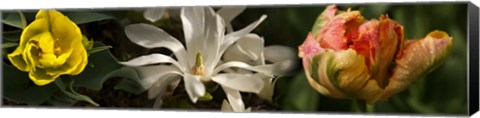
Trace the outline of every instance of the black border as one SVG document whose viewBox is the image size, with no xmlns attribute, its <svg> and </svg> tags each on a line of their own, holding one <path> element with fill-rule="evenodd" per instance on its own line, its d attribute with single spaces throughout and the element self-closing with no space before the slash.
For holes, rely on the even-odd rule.
<svg viewBox="0 0 480 118">
<path fill-rule="evenodd" d="M 469 83 L 468 81 L 469 89 L 469 98 L 468 103 L 469 101 L 469 107 L 468 111 L 470 116 L 477 112 L 479 109 L 479 55 L 479 8 L 474 4 L 470 1 L 468 5 L 468 37 L 469 44 L 468 42 L 469 48 Z"/>
</svg>

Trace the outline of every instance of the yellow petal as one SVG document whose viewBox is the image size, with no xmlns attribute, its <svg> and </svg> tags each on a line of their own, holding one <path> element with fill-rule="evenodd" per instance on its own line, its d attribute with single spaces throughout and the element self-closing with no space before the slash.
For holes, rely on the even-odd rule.
<svg viewBox="0 0 480 118">
<path fill-rule="evenodd" d="M 58 75 L 50 75 L 46 74 L 46 70 L 44 69 L 38 68 L 36 69 L 34 70 L 36 71 L 30 71 L 29 73 L 29 77 L 36 85 L 41 86 L 48 84 L 52 82 L 58 77 L 60 76 Z"/>
<path fill-rule="evenodd" d="M 364 57 L 356 52 L 356 51 L 352 49 L 342 51 L 336 52 L 334 59 L 331 64 L 332 65 L 329 69 L 330 72 L 329 75 L 333 75 L 333 77 L 337 79 L 332 79 L 333 83 L 337 84 L 340 90 L 353 97 L 365 100 L 371 103 L 375 102 L 381 97 L 382 89 L 377 85 L 376 81 L 370 78 L 368 67 L 366 65 Z"/>
<path fill-rule="evenodd" d="M 38 19 L 34 21 L 23 30 L 21 35 L 20 40 L 19 46 L 15 49 L 15 51 L 7 55 L 9 59 L 16 68 L 23 71 L 30 71 L 30 68 L 27 66 L 31 66 L 26 61 L 26 60 L 23 55 L 25 49 L 27 44 L 32 38 L 41 33 L 44 32 L 48 31 L 48 24 L 47 20 L 43 19 Z"/>
<path fill-rule="evenodd" d="M 333 75 L 336 73 L 335 70 L 332 70 L 332 64 L 334 60 L 334 51 L 329 49 L 328 49 L 318 55 L 315 55 L 312 59 L 310 71 L 312 72 L 313 76 L 313 78 L 320 80 L 318 81 L 319 85 L 323 87 L 329 91 L 328 94 L 324 94 L 324 95 L 339 99 L 343 99 L 350 98 L 350 96 L 346 95 L 343 91 L 339 90 L 338 86 L 334 83 L 331 81 L 335 81 L 336 77 L 336 76 Z"/>
<path fill-rule="evenodd" d="M 407 88 L 410 84 L 429 73 L 445 62 L 449 55 L 450 55 L 452 43 L 452 38 L 445 32 L 436 30 L 430 33 L 423 39 L 417 40 L 411 40 L 405 43 L 404 49 L 397 57 L 396 61 L 396 65 L 393 71 L 393 74 L 390 79 L 388 85 L 385 89 L 382 99 L 386 99 L 392 95 L 402 91 Z"/>
</svg>

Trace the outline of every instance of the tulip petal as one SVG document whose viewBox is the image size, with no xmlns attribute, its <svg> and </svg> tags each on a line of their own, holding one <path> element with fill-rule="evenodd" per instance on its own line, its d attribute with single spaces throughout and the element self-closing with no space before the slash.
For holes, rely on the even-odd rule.
<svg viewBox="0 0 480 118">
<path fill-rule="evenodd" d="M 151 22 L 155 22 L 161 19 L 165 11 L 165 8 L 150 8 L 146 9 L 143 13 L 144 18 L 149 21 Z"/>
<path fill-rule="evenodd" d="M 29 43 L 32 38 L 32 37 L 36 36 L 40 33 L 42 32 L 46 32 L 49 30 L 48 27 L 48 20 L 46 19 L 36 19 L 24 29 L 22 33 L 20 38 L 20 42 L 17 48 L 11 53 L 7 55 L 13 66 L 14 66 L 18 69 L 24 71 L 30 71 L 31 68 L 27 66 L 29 65 L 23 57 L 22 54 L 23 53 L 25 48 L 26 48 L 27 43 Z"/>
<path fill-rule="evenodd" d="M 380 98 L 383 91 L 377 84 L 377 83 L 374 79 L 370 79 L 370 76 L 368 68 L 365 63 L 363 56 L 357 53 L 352 49 L 348 49 L 348 50 L 335 53 L 335 56 L 331 63 L 327 65 L 327 73 L 329 76 L 335 78 L 330 81 L 334 84 L 337 85 L 339 89 L 350 96 L 354 96 L 361 99 L 365 100 L 369 103 L 373 103 Z"/>
<path fill-rule="evenodd" d="M 164 47 L 170 50 L 174 53 L 177 58 L 179 63 L 183 64 L 184 68 L 188 68 L 191 67 L 187 64 L 186 55 L 187 57 L 186 52 L 184 47 L 181 42 L 176 39 L 164 31 L 163 30 L 151 25 L 147 24 L 139 23 L 141 24 L 134 24 L 126 26 L 125 29 L 126 36 L 133 42 L 141 46 L 148 48 L 157 48 Z"/>
<path fill-rule="evenodd" d="M 229 73 L 227 74 L 219 74 L 213 77 L 212 76 L 212 81 L 213 81 L 223 86 L 236 90 L 244 92 L 249 92 L 258 93 L 263 89 L 264 83 L 259 77 L 250 75 L 246 75 Z"/>
<path fill-rule="evenodd" d="M 318 16 L 315 22 L 313 27 L 312 28 L 312 32 L 313 34 L 317 34 L 322 27 L 334 18 L 336 13 L 338 10 L 336 6 L 334 5 L 331 5 L 327 6 L 325 10 Z"/>
<path fill-rule="evenodd" d="M 36 85 L 41 86 L 48 84 L 52 82 L 61 75 L 56 74 L 58 75 L 53 75 L 53 76 L 46 74 L 46 70 L 44 69 L 38 68 L 34 70 L 33 69 L 30 73 L 29 71 L 29 77 Z"/>
<path fill-rule="evenodd" d="M 350 37 L 355 36 L 357 32 L 355 32 L 357 27 L 362 23 L 364 22 L 364 20 L 359 11 L 347 11 L 336 16 L 329 22 L 325 24 L 325 25 L 317 34 L 313 34 L 315 39 L 318 39 L 322 48 L 327 48 L 337 50 L 344 50 L 348 48 L 349 38 Z"/>
<path fill-rule="evenodd" d="M 182 68 L 182 66 L 175 60 L 171 57 L 161 54 L 151 54 L 149 55 L 141 56 L 125 62 L 118 62 L 121 64 L 134 67 L 139 66 L 149 65 L 152 64 L 167 63 L 171 63 L 173 64 L 179 69 L 183 72 L 187 71 L 184 69 L 186 68 Z"/>
<path fill-rule="evenodd" d="M 199 97 L 203 96 L 205 93 L 206 92 L 205 87 L 201 81 L 200 82 L 200 77 L 192 75 L 188 73 L 185 73 L 183 77 L 184 79 L 185 88 L 190 98 L 193 103 L 196 103 Z"/>
<path fill-rule="evenodd" d="M 437 30 L 429 33 L 424 39 L 416 40 L 410 40 L 405 43 L 403 51 L 398 54 L 395 61 L 396 65 L 393 71 L 393 74 L 390 79 L 388 85 L 385 89 L 382 99 L 386 99 L 392 95 L 404 90 L 411 84 L 415 81 L 431 72 L 445 62 L 445 61 L 449 56 L 451 52 L 452 42 L 452 38 L 445 32 Z"/>
<path fill-rule="evenodd" d="M 314 56 L 324 51 L 324 50 L 320 45 L 318 41 L 316 41 L 311 33 L 309 33 L 303 44 L 298 47 L 298 56 L 303 59 L 302 60 L 303 67 L 305 68 L 305 71 L 309 70 L 310 64 L 311 61 Z M 309 76 L 309 74 L 307 74 L 307 79 Z"/>
</svg>

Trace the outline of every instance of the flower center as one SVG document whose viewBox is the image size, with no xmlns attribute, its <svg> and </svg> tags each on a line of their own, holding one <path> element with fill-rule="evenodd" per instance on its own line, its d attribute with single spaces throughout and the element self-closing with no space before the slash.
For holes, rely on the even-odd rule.
<svg viewBox="0 0 480 118">
<path fill-rule="evenodd" d="M 199 76 L 203 76 L 205 74 L 204 71 L 203 61 L 202 57 L 203 58 L 202 54 L 199 52 L 197 52 L 196 57 L 195 64 L 193 68 L 192 66 L 192 73 L 195 75 Z"/>
</svg>

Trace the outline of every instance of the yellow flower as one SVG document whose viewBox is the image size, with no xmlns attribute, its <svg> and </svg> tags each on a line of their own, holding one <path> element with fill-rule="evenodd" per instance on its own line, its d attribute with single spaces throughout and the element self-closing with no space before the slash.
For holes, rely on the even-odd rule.
<svg viewBox="0 0 480 118">
<path fill-rule="evenodd" d="M 305 41 L 299 48 L 299 55 L 302 59 L 308 81 L 313 88 L 322 94 L 331 97 L 341 99 L 359 99 L 364 100 L 369 103 L 374 103 L 379 100 L 384 100 L 393 95 L 407 88 L 410 84 L 429 73 L 435 69 L 444 62 L 450 53 L 452 42 L 452 38 L 446 33 L 442 31 L 434 31 L 428 34 L 425 38 L 417 40 L 405 40 L 403 30 L 403 26 L 383 15 L 378 20 L 374 19 L 367 21 L 361 16 L 359 11 L 343 11 L 336 14 L 337 10 L 335 6 L 328 6 L 326 10 L 321 14 L 311 33 L 310 32 Z"/>
<path fill-rule="evenodd" d="M 76 75 L 82 72 L 88 61 L 86 50 L 82 42 L 82 35 L 78 26 L 67 17 L 55 10 L 40 10 L 36 15 L 36 19 L 23 30 L 20 39 L 20 43 L 16 50 L 8 55 L 8 58 L 16 68 L 29 73 L 29 78 L 37 85 L 42 86 L 50 83 L 61 75 Z"/>
</svg>

